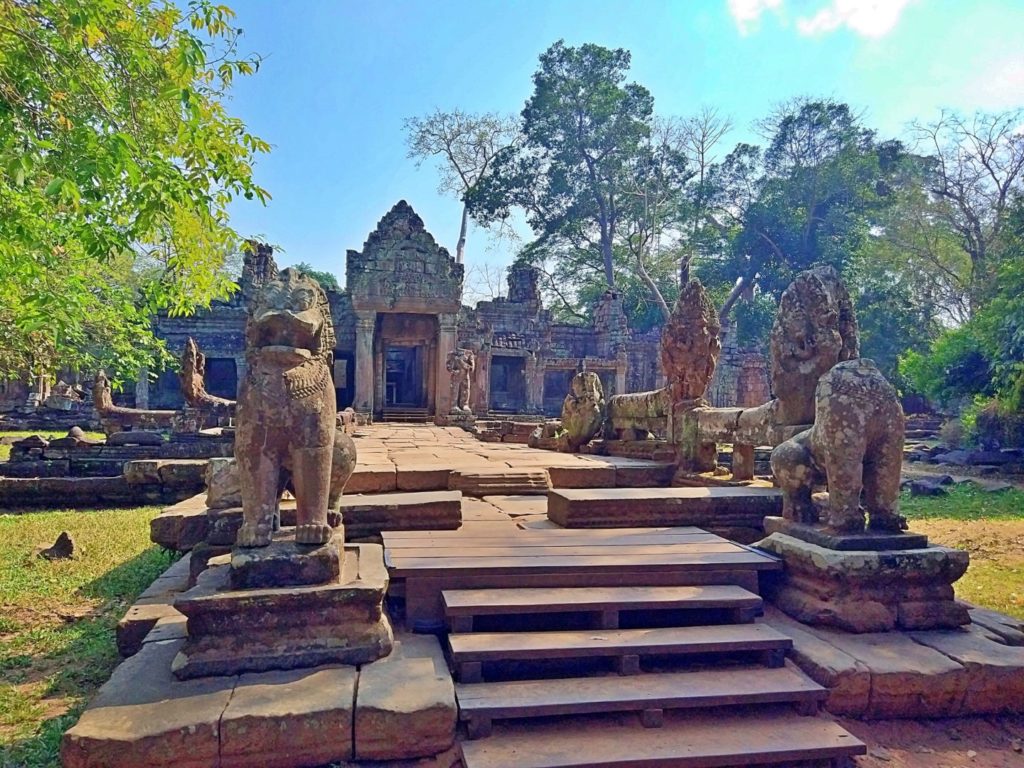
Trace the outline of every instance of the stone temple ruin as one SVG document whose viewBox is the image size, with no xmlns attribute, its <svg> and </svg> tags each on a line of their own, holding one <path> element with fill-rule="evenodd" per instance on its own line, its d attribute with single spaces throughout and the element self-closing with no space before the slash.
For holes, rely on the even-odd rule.
<svg viewBox="0 0 1024 768">
<path fill-rule="evenodd" d="M 513 268 L 508 276 L 508 296 L 467 307 L 462 305 L 463 266 L 435 241 L 411 206 L 401 200 L 381 220 L 360 251 L 349 250 L 346 257 L 346 288 L 340 292 L 328 291 L 335 341 L 332 375 L 338 410 L 349 407 L 380 420 L 416 419 L 446 422 L 454 404 L 448 356 L 463 349 L 474 357 L 467 404 L 473 414 L 558 414 L 570 381 L 581 362 L 600 377 L 606 394 L 654 388 L 659 379 L 656 335 L 629 332 L 618 295 L 611 291 L 601 299 L 592 328 L 557 324 L 542 306 L 536 271 L 526 265 Z M 255 244 L 247 255 L 237 295 L 191 318 L 159 316 L 155 330 L 176 354 L 193 337 L 205 354 L 205 381 L 210 395 L 233 400 L 245 374 L 244 329 L 247 309 L 263 282 L 278 271 L 270 247 Z M 176 372 L 167 372 L 152 386 L 141 385 L 135 404 L 156 409 L 177 408 L 183 403 Z"/>
<path fill-rule="evenodd" d="M 169 507 L 152 521 L 151 539 L 184 555 L 131 608 L 118 627 L 118 648 L 126 658 L 61 742 L 64 768 L 193 766 L 410 765 L 473 768 L 651 765 L 824 765 L 841 768 L 867 746 L 821 710 L 854 717 L 946 717 L 1024 711 L 1024 623 L 956 601 L 952 585 L 967 569 L 968 555 L 905 530 L 897 500 L 904 417 L 893 389 L 858 351 L 856 319 L 843 282 L 827 267 L 801 273 L 785 293 L 771 336 L 773 396 L 743 407 L 714 406 L 707 397 L 722 352 L 717 312 L 699 281 L 688 281 L 660 343 L 667 378 L 636 394 L 621 391 L 627 350 L 583 342 L 574 361 L 551 351 L 570 331 L 545 323 L 529 273 L 513 272 L 511 297 L 466 310 L 452 303 L 461 269 L 430 239 L 409 207 L 399 203 L 350 263 L 348 292 L 330 295 L 291 269 L 278 272 L 266 248 L 248 259 L 243 303 L 215 308 L 204 321 L 242 320 L 242 385 L 237 402 L 209 404 L 216 388 L 186 374 L 191 399 L 235 418 L 234 457 L 210 460 L 207 492 Z M 519 380 L 524 402 L 551 412 L 545 378 L 565 372 L 557 401 L 563 420 L 539 425 L 534 448 L 474 435 L 459 424 Z M 383 418 L 420 416 L 442 424 L 357 423 L 339 404 Z M 757 476 L 756 451 L 768 452 L 774 477 Z M 530 346 L 528 318 L 550 346 Z M 522 361 L 523 378 L 507 378 L 508 358 Z M 616 324 L 603 312 L 591 340 Z M 192 354 L 194 371 L 212 367 Z M 731 468 L 718 464 L 732 445 Z"/>
</svg>

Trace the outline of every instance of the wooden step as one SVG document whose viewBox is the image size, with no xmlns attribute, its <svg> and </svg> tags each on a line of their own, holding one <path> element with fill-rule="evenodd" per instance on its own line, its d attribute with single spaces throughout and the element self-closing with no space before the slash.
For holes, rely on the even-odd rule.
<svg viewBox="0 0 1024 768">
<path fill-rule="evenodd" d="M 866 753 L 866 746 L 836 723 L 823 718 L 802 717 L 786 710 L 735 714 L 715 713 L 695 716 L 691 713 L 671 713 L 659 729 L 639 728 L 634 723 L 603 719 L 559 719 L 531 724 L 530 728 L 497 732 L 489 738 L 461 743 L 464 768 L 656 768 L 726 768 L 730 766 L 779 765 L 802 761 L 838 761 Z"/>
<path fill-rule="evenodd" d="M 740 624 L 685 627 L 541 632 L 485 632 L 449 635 L 448 642 L 460 682 L 479 682 L 482 678 L 482 664 L 486 662 L 511 661 L 530 661 L 608 657 L 616 659 L 619 674 L 637 674 L 641 656 L 660 655 L 666 656 L 744 652 L 763 653 L 765 665 L 772 667 L 783 666 L 785 652 L 792 647 L 792 640 L 765 624 Z"/>
<path fill-rule="evenodd" d="M 781 515 L 782 495 L 778 489 L 755 487 L 680 487 L 676 488 L 605 488 L 552 490 L 548 495 L 548 518 L 564 528 L 605 528 L 659 526 L 699 526 L 704 528 L 743 527 L 759 528 L 766 515 Z"/>
<path fill-rule="evenodd" d="M 467 724 L 470 739 L 489 735 L 493 720 L 626 711 L 642 711 L 645 724 L 656 725 L 661 719 L 663 710 L 787 703 L 797 705 L 801 714 L 815 714 L 820 702 L 827 698 L 829 692 L 790 665 L 778 668 L 728 668 L 677 673 L 644 674 L 628 677 L 600 677 L 496 682 L 456 685 L 460 716 Z"/>
<path fill-rule="evenodd" d="M 659 587 L 629 586 L 624 587 L 493 589 L 447 590 L 442 593 L 451 632 L 472 632 L 475 616 L 592 612 L 600 614 L 600 626 L 609 629 L 619 627 L 619 612 L 629 610 L 643 611 L 721 609 L 730 611 L 732 620 L 741 623 L 751 621 L 762 608 L 762 598 L 736 585 L 711 585 L 705 586 Z"/>
</svg>

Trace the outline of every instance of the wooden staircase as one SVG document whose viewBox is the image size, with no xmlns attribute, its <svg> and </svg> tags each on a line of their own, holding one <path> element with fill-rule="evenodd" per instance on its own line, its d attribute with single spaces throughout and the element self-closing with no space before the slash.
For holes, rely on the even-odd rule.
<svg viewBox="0 0 1024 768">
<path fill-rule="evenodd" d="M 828 692 L 783 659 L 793 641 L 755 619 L 763 605 L 760 596 L 732 583 L 690 586 L 443 589 L 442 597 L 449 630 L 448 649 L 457 680 L 456 693 L 468 740 L 462 743 L 464 768 L 549 768 L 685 766 L 691 768 L 760 765 L 843 765 L 851 756 L 865 753 L 864 745 L 834 722 L 814 716 Z"/>
</svg>

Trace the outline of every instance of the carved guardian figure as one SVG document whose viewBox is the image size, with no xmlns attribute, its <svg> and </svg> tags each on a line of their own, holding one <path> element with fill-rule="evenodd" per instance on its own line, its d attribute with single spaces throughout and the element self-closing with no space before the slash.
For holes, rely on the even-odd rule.
<svg viewBox="0 0 1024 768">
<path fill-rule="evenodd" d="M 582 371 L 574 376 L 571 383 L 571 390 L 564 400 L 561 415 L 562 426 L 566 431 L 569 452 L 577 452 L 581 446 L 585 445 L 600 432 L 605 416 L 605 402 L 602 384 L 598 375 L 594 372 Z"/>
<path fill-rule="evenodd" d="M 897 393 L 870 359 L 856 359 L 837 364 L 819 380 L 815 394 L 814 425 L 774 449 L 771 458 L 772 469 L 784 495 L 783 517 L 797 523 L 818 523 L 818 513 L 812 501 L 812 494 L 817 486 L 827 485 L 829 496 L 827 527 L 838 533 L 858 533 L 864 531 L 866 510 L 871 530 L 898 532 L 903 524 L 898 512 L 898 499 L 904 435 L 904 416 Z"/>
<path fill-rule="evenodd" d="M 270 544 L 280 492 L 289 477 L 295 491 L 297 511 L 296 542 L 302 544 L 324 544 L 334 533 L 328 521 L 328 510 L 339 501 L 342 489 L 354 467 L 355 451 L 350 437 L 336 431 L 336 397 L 329 373 L 335 338 L 326 295 L 315 281 L 292 269 L 287 269 L 263 284 L 253 303 L 246 327 L 246 373 L 237 403 L 235 455 L 238 466 L 244 520 L 235 542 L 241 547 L 260 547 Z"/>
</svg>

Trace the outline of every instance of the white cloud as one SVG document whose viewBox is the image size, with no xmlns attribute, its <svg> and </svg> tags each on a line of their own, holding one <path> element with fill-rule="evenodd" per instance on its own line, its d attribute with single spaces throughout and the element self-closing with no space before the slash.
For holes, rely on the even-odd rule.
<svg viewBox="0 0 1024 768">
<path fill-rule="evenodd" d="M 830 4 L 811 16 L 799 17 L 796 22 L 797 29 L 801 34 L 810 36 L 832 32 L 844 26 L 861 35 L 872 38 L 881 38 L 893 30 L 897 24 L 904 9 L 915 0 L 831 0 Z"/>
<path fill-rule="evenodd" d="M 781 10 L 782 0 L 728 0 L 728 8 L 741 34 L 745 35 L 754 30 L 762 14 L 769 10 L 776 11 Z"/>
<path fill-rule="evenodd" d="M 982 75 L 969 82 L 964 90 L 964 97 L 979 108 L 997 110 L 1024 106 L 1024 56 L 1018 55 L 998 60 L 986 67 Z"/>
</svg>

